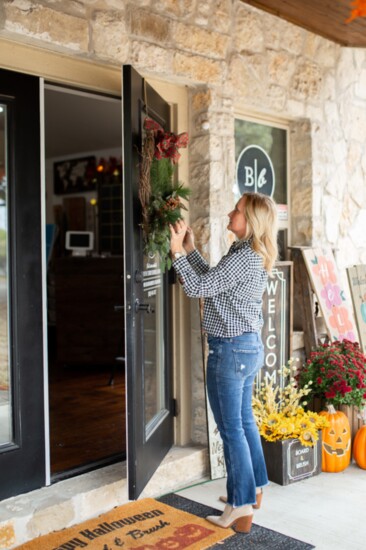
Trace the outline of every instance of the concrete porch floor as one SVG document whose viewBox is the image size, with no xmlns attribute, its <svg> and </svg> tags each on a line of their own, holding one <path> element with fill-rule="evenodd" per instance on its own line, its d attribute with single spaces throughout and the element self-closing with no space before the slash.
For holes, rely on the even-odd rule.
<svg viewBox="0 0 366 550">
<path fill-rule="evenodd" d="M 366 471 L 352 464 L 344 471 L 336 474 L 322 473 L 317 476 L 286 486 L 282 486 L 272 483 L 265 488 L 261 509 L 254 512 L 254 523 L 314 545 L 317 550 L 366 550 Z M 226 478 L 213 481 L 205 482 L 177 492 L 181 496 L 221 510 L 225 505 L 218 500 L 218 496 L 226 494 Z"/>
<path fill-rule="evenodd" d="M 353 464 L 343 472 L 336 474 L 325 473 L 284 487 L 273 483 L 266 487 L 261 510 L 255 511 L 255 523 L 312 544 L 319 550 L 364 550 L 366 546 L 366 472 Z M 127 488 L 124 464 L 118 464 L 58 483 L 51 486 L 0 502 L 0 549 L 14 549 L 20 544 L 37 536 L 81 522 L 128 501 Z M 203 448 L 173 448 L 149 483 L 140 498 L 161 496 L 171 491 L 190 499 L 221 510 L 224 506 L 217 498 L 226 492 L 226 479 L 207 481 L 208 461 L 207 450 Z"/>
</svg>

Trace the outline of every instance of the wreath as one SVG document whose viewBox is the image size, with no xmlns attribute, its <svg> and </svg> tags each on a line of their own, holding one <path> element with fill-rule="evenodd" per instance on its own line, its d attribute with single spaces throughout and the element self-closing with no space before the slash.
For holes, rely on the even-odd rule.
<svg viewBox="0 0 366 550">
<path fill-rule="evenodd" d="M 184 133 L 177 135 L 170 132 L 165 132 L 161 126 L 150 118 L 146 117 L 144 122 L 145 136 L 142 149 L 142 160 L 140 170 L 139 196 L 142 207 L 142 224 L 145 254 L 152 258 L 158 253 L 160 258 L 160 266 L 163 272 L 171 267 L 171 260 L 169 255 L 170 247 L 170 233 L 169 224 L 173 224 L 182 217 L 182 210 L 187 210 L 181 199 L 188 200 L 190 190 L 174 180 L 174 169 L 180 157 L 179 148 L 188 146 L 188 134 Z"/>
</svg>

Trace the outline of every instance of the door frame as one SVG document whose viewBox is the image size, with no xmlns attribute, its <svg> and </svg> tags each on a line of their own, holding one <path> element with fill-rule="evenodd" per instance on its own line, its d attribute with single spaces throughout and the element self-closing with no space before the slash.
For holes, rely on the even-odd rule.
<svg viewBox="0 0 366 550">
<path fill-rule="evenodd" d="M 18 41 L 0 37 L 0 67 L 6 69 L 36 76 L 43 80 L 41 84 L 41 192 L 45 190 L 44 157 L 44 127 L 43 123 L 44 109 L 43 85 L 45 81 L 61 85 L 66 85 L 97 92 L 121 96 L 121 65 L 105 65 L 95 60 L 79 59 Z M 173 374 L 174 394 L 178 401 L 179 415 L 175 420 L 175 443 L 182 446 L 190 443 L 191 437 L 191 383 L 189 374 L 191 366 L 190 336 L 187 332 L 190 316 L 190 304 L 177 284 L 176 284 L 172 290 L 173 332 Z M 188 111 L 188 88 L 180 84 L 153 78 L 149 75 L 146 80 L 164 99 L 173 105 L 173 131 L 178 133 L 189 130 Z M 49 432 L 47 427 L 49 419 L 48 400 L 48 363 L 45 357 L 44 365 L 45 381 L 44 386 L 46 434 L 46 485 L 51 485 L 49 451 Z M 178 168 L 178 179 L 184 183 L 188 182 L 188 151 L 183 149 Z M 44 349 L 47 349 L 47 325 L 45 321 L 47 313 L 44 306 Z M 44 265 L 42 293 L 46 293 L 46 267 Z M 45 218 L 45 204 L 42 204 L 42 222 Z M 43 235 L 41 247 L 45 247 L 45 235 Z M 176 319 L 179 311 L 180 320 Z M 186 322 L 182 324 L 182 316 Z"/>
</svg>

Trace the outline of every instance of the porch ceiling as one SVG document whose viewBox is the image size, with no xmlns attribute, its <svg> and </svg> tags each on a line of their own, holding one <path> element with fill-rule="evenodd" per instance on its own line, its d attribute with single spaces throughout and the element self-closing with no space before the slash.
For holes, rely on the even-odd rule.
<svg viewBox="0 0 366 550">
<path fill-rule="evenodd" d="M 273 14 L 343 46 L 358 47 L 366 48 L 366 17 L 360 17 L 349 23 L 345 23 L 346 19 L 350 17 L 351 11 L 354 6 L 350 5 L 356 3 L 355 0 L 241 0 L 245 3 Z"/>
</svg>

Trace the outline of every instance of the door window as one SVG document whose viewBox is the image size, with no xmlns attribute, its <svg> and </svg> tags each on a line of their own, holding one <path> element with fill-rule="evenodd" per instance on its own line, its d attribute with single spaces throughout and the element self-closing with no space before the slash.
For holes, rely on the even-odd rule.
<svg viewBox="0 0 366 550">
<path fill-rule="evenodd" d="M 8 266 L 8 212 L 7 189 L 7 108 L 5 104 L 0 104 L 0 446 L 11 443 L 13 439 L 12 412 L 11 378 L 9 356 L 9 324 L 8 319 L 9 315 Z"/>
<path fill-rule="evenodd" d="M 235 119 L 235 142 L 237 169 L 237 184 L 241 193 L 247 191 L 260 192 L 271 195 L 278 205 L 287 205 L 287 153 L 286 149 L 287 133 L 286 129 L 241 119 Z"/>
<path fill-rule="evenodd" d="M 288 173 L 288 128 L 262 122 L 237 118 L 235 122 L 235 149 L 236 171 L 236 181 L 234 192 L 237 198 L 245 192 L 259 192 L 271 196 L 276 202 L 278 210 L 279 228 L 279 251 L 281 260 L 287 259 L 287 248 L 290 240 L 288 235 L 289 227 Z"/>
<path fill-rule="evenodd" d="M 146 440 L 167 412 L 166 397 L 165 374 L 165 354 L 164 327 L 165 323 L 164 306 L 164 281 L 160 267 L 160 261 L 157 252 L 153 258 L 146 256 L 144 258 L 144 280 L 143 284 L 144 296 L 144 304 L 146 304 L 147 314 L 144 319 L 144 327 L 143 325 L 145 347 L 144 360 L 144 387 L 145 409 L 145 434 Z"/>
</svg>

